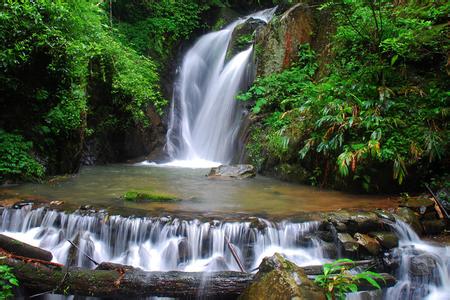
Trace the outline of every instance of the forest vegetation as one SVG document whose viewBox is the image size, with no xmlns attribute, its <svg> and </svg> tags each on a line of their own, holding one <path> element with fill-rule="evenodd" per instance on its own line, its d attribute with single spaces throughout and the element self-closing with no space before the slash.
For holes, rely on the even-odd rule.
<svg viewBox="0 0 450 300">
<path fill-rule="evenodd" d="M 449 113 L 448 16 L 450 5 L 447 1 L 408 1 L 330 0 L 326 1 L 306 1 L 316 12 L 325 11 L 331 14 L 334 30 L 330 34 L 326 57 L 308 44 L 300 46 L 298 60 L 282 72 L 258 77 L 252 87 L 237 98 L 251 109 L 252 117 L 258 120 L 250 129 L 250 139 L 246 147 L 248 160 L 265 173 L 277 168 L 286 173 L 295 173 L 298 181 L 338 188 L 360 188 L 370 191 L 415 187 L 423 181 L 446 182 L 448 178 L 450 134 L 448 128 Z M 126 132 L 153 127 L 152 118 L 165 118 L 177 60 L 182 51 L 202 33 L 218 28 L 228 22 L 218 14 L 221 9 L 230 8 L 241 14 L 279 4 L 282 9 L 298 1 L 259 1 L 173 0 L 153 1 L 45 0 L 27 1 L 3 0 L 0 9 L 0 181 L 39 180 L 48 175 L 77 172 L 88 140 L 100 140 L 101 149 L 124 143 Z M 113 162 L 129 157 L 119 154 L 104 162 Z"/>
</svg>

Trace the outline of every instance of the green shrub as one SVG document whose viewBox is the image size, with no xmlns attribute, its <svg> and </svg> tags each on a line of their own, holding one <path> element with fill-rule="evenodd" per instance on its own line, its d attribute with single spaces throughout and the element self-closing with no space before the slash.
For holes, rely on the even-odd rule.
<svg viewBox="0 0 450 300">
<path fill-rule="evenodd" d="M 358 292 L 358 283 L 363 280 L 367 281 L 371 285 L 380 290 L 380 286 L 376 280 L 376 279 L 380 279 L 384 280 L 380 274 L 369 271 L 365 271 L 355 274 L 350 273 L 349 270 L 354 267 L 353 261 L 349 259 L 340 259 L 328 264 L 324 264 L 323 269 L 323 274 L 319 275 L 315 278 L 315 283 L 324 289 L 326 296 L 328 300 L 342 300 L 346 299 L 346 293 L 354 292 Z"/>
<path fill-rule="evenodd" d="M 0 299 L 12 299 L 14 295 L 12 291 L 13 287 L 18 287 L 19 283 L 17 279 L 13 273 L 12 274 L 12 270 L 13 269 L 8 266 L 4 265 L 0 265 Z"/>
<path fill-rule="evenodd" d="M 262 157 L 280 162 L 299 162 L 311 172 L 318 168 L 323 171 L 320 180 L 322 184 L 346 187 L 359 185 L 366 190 L 378 190 L 382 188 L 400 186 L 407 180 L 414 186 L 418 181 L 438 177 L 447 166 L 450 143 L 450 131 L 448 127 L 448 101 L 449 97 L 446 66 L 449 46 L 445 38 L 448 27 L 444 15 L 450 6 L 443 1 L 435 1 L 431 4 L 412 3 L 395 6 L 389 1 L 373 1 L 345 1 L 337 0 L 328 2 L 321 8 L 331 10 L 337 25 L 336 32 L 332 39 L 333 60 L 318 71 L 318 58 L 308 44 L 300 47 L 298 61 L 290 68 L 281 72 L 257 79 L 249 91 L 237 97 L 242 101 L 251 101 L 253 114 L 258 114 L 262 120 L 257 126 L 265 133 L 257 143 L 261 144 Z M 253 149 L 259 148 L 249 145 Z"/>
<path fill-rule="evenodd" d="M 30 153 L 32 147 L 32 143 L 24 140 L 23 136 L 7 133 L 0 129 L 0 182 L 9 179 L 15 179 L 30 180 L 37 179 L 43 176 L 45 171 L 43 166 L 35 160 L 35 159 Z"/>
</svg>

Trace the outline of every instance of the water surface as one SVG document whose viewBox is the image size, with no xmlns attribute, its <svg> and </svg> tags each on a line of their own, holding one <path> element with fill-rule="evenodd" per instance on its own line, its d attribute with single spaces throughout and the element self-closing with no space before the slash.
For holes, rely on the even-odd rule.
<svg viewBox="0 0 450 300">
<path fill-rule="evenodd" d="M 82 205 L 90 204 L 97 208 L 113 208 L 120 213 L 122 209 L 140 209 L 151 215 L 158 215 L 180 212 L 191 213 L 197 217 L 207 213 L 219 215 L 234 214 L 241 214 L 272 216 L 293 216 L 304 212 L 323 211 L 328 211 L 340 209 L 363 209 L 386 208 L 395 206 L 395 201 L 384 196 L 358 195 L 326 190 L 307 186 L 293 184 L 266 177 L 260 176 L 251 179 L 237 180 L 207 179 L 208 169 L 195 169 L 168 167 L 121 165 L 116 164 L 106 166 L 84 167 L 79 174 L 65 181 L 51 184 L 24 184 L 11 188 L 17 193 L 39 195 L 52 200 L 63 200 L 66 206 L 78 207 Z M 137 203 L 122 201 L 121 196 L 128 190 L 150 191 L 174 194 L 183 199 L 182 201 L 163 203 L 141 202 Z"/>
</svg>

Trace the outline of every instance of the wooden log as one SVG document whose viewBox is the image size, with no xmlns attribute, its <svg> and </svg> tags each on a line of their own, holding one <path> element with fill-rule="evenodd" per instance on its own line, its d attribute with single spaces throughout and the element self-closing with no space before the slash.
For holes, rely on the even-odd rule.
<svg viewBox="0 0 450 300">
<path fill-rule="evenodd" d="M 22 242 L 10 237 L 0 234 L 0 247 L 6 251 L 15 255 L 46 261 L 51 261 L 53 257 L 52 253 L 43 249 L 36 247 L 30 245 Z"/>
<path fill-rule="evenodd" d="M 13 272 L 20 281 L 20 285 L 35 293 L 49 292 L 100 297 L 140 297 L 155 296 L 166 297 L 195 298 L 199 296 L 221 299 L 236 298 L 251 284 L 254 274 L 235 272 L 192 273 L 175 271 L 167 272 L 147 272 L 128 266 L 106 263 L 100 264 L 99 268 L 94 270 L 71 267 L 61 267 L 36 263 L 30 263 L 10 258 L 1 258 L 0 263 L 13 267 Z M 394 285 L 396 281 L 394 277 L 388 274 L 382 274 L 386 281 L 378 280 L 380 285 L 386 287 Z M 370 287 L 361 282 L 362 287 Z"/>
</svg>

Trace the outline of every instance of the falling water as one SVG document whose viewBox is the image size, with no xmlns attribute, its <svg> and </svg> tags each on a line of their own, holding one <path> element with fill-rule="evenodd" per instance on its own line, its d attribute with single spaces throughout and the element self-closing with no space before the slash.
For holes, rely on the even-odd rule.
<svg viewBox="0 0 450 300">
<path fill-rule="evenodd" d="M 275 8 L 262 11 L 237 20 L 222 30 L 203 35 L 187 53 L 184 58 L 178 79 L 174 87 L 174 95 L 172 101 L 166 149 L 171 158 L 180 162 L 174 163 L 183 166 L 195 164 L 209 162 L 229 163 L 233 156 L 237 141 L 237 137 L 241 121 L 242 113 L 235 98 L 236 94 L 253 80 L 251 66 L 253 46 L 237 54 L 227 62 L 227 52 L 234 28 L 251 18 L 260 20 L 267 23 L 275 12 Z"/>
<path fill-rule="evenodd" d="M 201 271 L 240 270 L 227 245 L 225 237 L 229 239 L 247 270 L 257 267 L 265 256 L 269 256 L 277 252 L 283 253 L 286 257 L 300 265 L 311 264 L 319 264 L 323 261 L 321 249 L 317 241 L 309 245 L 299 244 L 303 237 L 318 229 L 319 222 L 292 223 L 286 222 L 274 223 L 261 219 L 255 219 L 259 226 L 255 226 L 250 222 L 201 222 L 197 220 L 185 220 L 165 218 L 126 218 L 118 216 L 68 214 L 51 210 L 41 209 L 31 210 L 30 206 L 21 209 L 3 209 L 0 221 L 0 232 L 52 252 L 54 256 L 54 261 L 67 264 L 70 259 L 71 246 L 67 239 L 78 243 L 81 251 L 99 262 L 107 261 L 130 265 L 151 271 L 167 271 L 171 270 L 188 271 Z M 93 267 L 92 263 L 83 255 L 78 255 L 72 264 L 84 267 Z"/>
<path fill-rule="evenodd" d="M 440 300 L 450 299 L 450 246 L 442 247 L 432 245 L 421 240 L 413 230 L 404 222 L 397 220 L 395 224 L 390 224 L 399 237 L 399 247 L 394 251 L 394 255 L 401 261 L 397 273 L 398 283 L 393 287 L 388 289 L 386 293 L 386 299 L 409 299 L 413 300 L 417 299 Z"/>
</svg>

